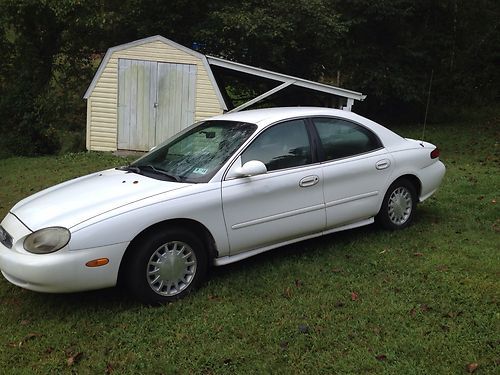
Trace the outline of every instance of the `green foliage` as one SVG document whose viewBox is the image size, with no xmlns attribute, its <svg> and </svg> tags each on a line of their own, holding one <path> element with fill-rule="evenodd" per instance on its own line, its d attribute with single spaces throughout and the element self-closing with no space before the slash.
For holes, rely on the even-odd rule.
<svg viewBox="0 0 500 375">
<path fill-rule="evenodd" d="M 497 108 L 489 112 L 481 111 L 479 116 L 462 118 L 462 122 L 429 125 L 426 138 L 440 146 L 448 172 L 436 196 L 418 206 L 414 224 L 403 231 L 389 232 L 369 226 L 287 246 L 235 264 L 213 269 L 207 285 L 185 299 L 157 309 L 139 306 L 118 290 L 59 295 L 30 292 L 14 286 L 0 277 L 0 373 L 169 374 L 460 374 L 477 364 L 477 374 L 498 374 L 498 337 L 500 292 L 498 238 L 500 227 L 498 197 L 500 155 L 498 150 L 499 112 Z M 58 182 L 102 169 L 124 164 L 124 160 L 105 153 L 78 153 L 59 156 L 32 158 L 18 157 L 0 160 L 0 219 L 20 199 Z M 420 128 L 400 126 L 397 130 L 404 136 L 420 137 Z"/>
<path fill-rule="evenodd" d="M 345 23 L 340 21 L 340 13 L 323 0 L 298 0 L 286 1 L 246 0 L 236 7 L 232 4 L 212 10 L 195 36 L 206 43 L 206 51 L 226 58 L 306 78 L 318 78 L 328 71 L 338 52 L 336 45 L 346 35 L 347 29 Z"/>
<path fill-rule="evenodd" d="M 500 82 L 499 28 L 500 2 L 493 0 L 481 0 L 470 2 L 456 0 L 432 1 L 397 0 L 385 1 L 357 0 L 245 0 L 237 3 L 218 0 L 207 2 L 183 0 L 115 0 L 98 2 L 86 0 L 0 0 L 0 134 L 0 155 L 13 154 L 33 155 L 43 153 L 57 153 L 61 146 L 59 139 L 69 133 L 85 135 L 85 102 L 82 97 L 96 70 L 96 64 L 109 47 L 157 34 L 162 35 L 189 47 L 196 41 L 202 52 L 257 66 L 360 91 L 368 95 L 368 99 L 354 108 L 358 111 L 378 119 L 418 121 L 423 117 L 431 73 L 434 72 L 430 113 L 431 119 L 442 118 L 454 113 L 457 108 L 498 101 Z M 266 105 L 272 105 L 272 96 Z M 257 92 L 259 87 L 249 87 Z"/>
</svg>

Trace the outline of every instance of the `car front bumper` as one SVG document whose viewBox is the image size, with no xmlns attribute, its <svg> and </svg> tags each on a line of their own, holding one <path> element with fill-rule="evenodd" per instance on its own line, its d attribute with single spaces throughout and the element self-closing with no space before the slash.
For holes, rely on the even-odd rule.
<svg viewBox="0 0 500 375">
<path fill-rule="evenodd" d="M 69 250 L 65 248 L 53 253 L 40 255 L 26 252 L 22 246 L 24 239 L 31 231 L 27 228 L 12 214 L 8 214 L 1 225 L 13 238 L 13 247 L 9 248 L 0 243 L 0 269 L 4 277 L 13 284 L 23 288 L 40 292 L 57 293 L 64 293 L 98 289 L 116 286 L 120 264 L 128 243 L 122 243 L 89 249 L 77 250 Z M 98 267 L 88 267 L 85 263 L 98 258 L 109 258 L 108 264 Z"/>
</svg>

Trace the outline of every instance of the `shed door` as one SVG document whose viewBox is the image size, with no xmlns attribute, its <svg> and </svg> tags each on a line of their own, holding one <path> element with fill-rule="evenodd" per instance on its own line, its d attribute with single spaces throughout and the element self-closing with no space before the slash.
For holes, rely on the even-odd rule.
<svg viewBox="0 0 500 375">
<path fill-rule="evenodd" d="M 163 63 L 156 62 L 124 59 L 119 59 L 118 128 L 118 149 L 146 151 L 191 124 L 194 120 L 195 102 L 194 98 L 195 92 L 196 65 Z"/>
</svg>

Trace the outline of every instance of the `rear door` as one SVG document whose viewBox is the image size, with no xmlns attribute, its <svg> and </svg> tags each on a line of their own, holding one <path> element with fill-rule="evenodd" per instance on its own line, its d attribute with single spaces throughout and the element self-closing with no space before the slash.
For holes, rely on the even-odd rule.
<svg viewBox="0 0 500 375">
<path fill-rule="evenodd" d="M 392 157 L 387 152 L 378 138 L 372 131 L 358 124 L 341 119 L 333 118 L 314 118 L 312 120 L 322 146 L 324 193 L 326 212 L 326 225 L 328 229 L 373 217 L 377 213 L 381 201 L 385 193 L 384 189 L 393 167 Z"/>
</svg>

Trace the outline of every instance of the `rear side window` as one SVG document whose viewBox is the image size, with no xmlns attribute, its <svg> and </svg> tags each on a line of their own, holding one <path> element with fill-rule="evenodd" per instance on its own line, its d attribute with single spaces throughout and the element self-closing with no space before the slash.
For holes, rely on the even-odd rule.
<svg viewBox="0 0 500 375">
<path fill-rule="evenodd" d="M 267 129 L 254 140 L 241 156 L 243 165 L 246 161 L 255 160 L 263 161 L 269 171 L 294 167 L 304 165 L 311 163 L 311 150 L 306 126 L 303 120 L 292 120 L 275 125 Z"/>
<path fill-rule="evenodd" d="M 357 155 L 381 148 L 382 144 L 376 135 L 369 130 L 359 125 L 344 120 L 332 118 L 314 118 L 313 122 L 319 136 L 322 146 L 324 152 L 325 160 L 332 160 Z"/>
</svg>

